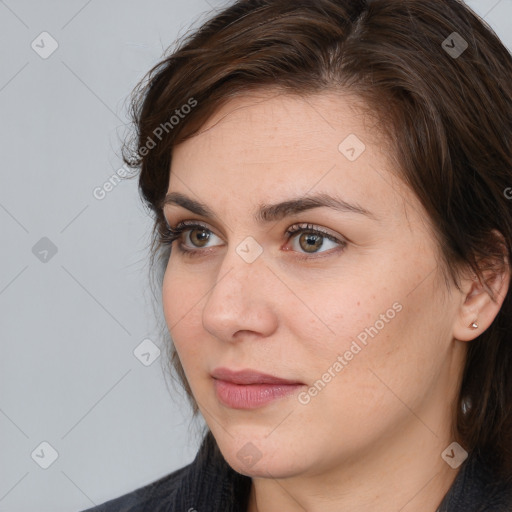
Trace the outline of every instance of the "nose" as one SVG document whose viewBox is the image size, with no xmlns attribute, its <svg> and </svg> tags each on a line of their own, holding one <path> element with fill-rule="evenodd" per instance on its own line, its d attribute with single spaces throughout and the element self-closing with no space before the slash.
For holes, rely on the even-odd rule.
<svg viewBox="0 0 512 512">
<path fill-rule="evenodd" d="M 204 329 L 217 338 L 224 341 L 233 342 L 244 339 L 248 336 L 268 337 L 277 329 L 278 321 L 276 313 L 277 307 L 275 294 L 272 294 L 272 288 L 275 284 L 275 278 L 270 270 L 266 266 L 262 255 L 255 261 L 248 263 L 239 256 L 234 249 L 230 248 L 219 268 L 216 282 L 207 297 L 202 313 L 202 321 Z"/>
</svg>

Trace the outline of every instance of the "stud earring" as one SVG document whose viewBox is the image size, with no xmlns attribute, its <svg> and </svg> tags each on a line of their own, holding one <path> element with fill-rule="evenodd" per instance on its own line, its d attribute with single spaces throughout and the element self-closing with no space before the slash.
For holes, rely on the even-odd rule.
<svg viewBox="0 0 512 512">
<path fill-rule="evenodd" d="M 473 329 L 477 329 L 478 327 L 478 323 L 477 325 L 476 319 L 469 327 Z"/>
</svg>

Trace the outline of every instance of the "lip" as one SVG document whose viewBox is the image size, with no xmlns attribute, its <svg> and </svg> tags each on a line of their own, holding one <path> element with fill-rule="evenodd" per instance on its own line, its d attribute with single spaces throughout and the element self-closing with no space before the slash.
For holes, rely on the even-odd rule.
<svg viewBox="0 0 512 512">
<path fill-rule="evenodd" d="M 302 385 L 303 383 L 296 380 L 290 380 L 277 377 L 250 369 L 235 371 L 225 368 L 218 368 L 213 370 L 211 374 L 213 378 L 235 384 L 244 385 L 260 384 L 289 385 Z"/>
<path fill-rule="evenodd" d="M 211 375 L 214 380 L 214 387 L 218 400 L 225 406 L 235 409 L 253 409 L 261 407 L 269 403 L 293 394 L 299 388 L 305 384 L 301 382 L 285 379 L 252 370 L 233 371 L 226 368 L 216 368 Z"/>
</svg>

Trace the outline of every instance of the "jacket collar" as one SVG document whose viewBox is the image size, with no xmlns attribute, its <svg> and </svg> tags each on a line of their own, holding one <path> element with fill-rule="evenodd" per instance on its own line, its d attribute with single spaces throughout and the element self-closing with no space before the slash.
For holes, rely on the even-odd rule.
<svg viewBox="0 0 512 512">
<path fill-rule="evenodd" d="M 180 484 L 172 504 L 165 511 L 172 512 L 178 510 L 185 512 L 221 511 L 226 512 L 246 512 L 251 485 L 251 478 L 234 471 L 227 463 L 221 453 L 211 431 L 208 430 L 193 463 L 186 467 L 180 480 Z"/>
</svg>

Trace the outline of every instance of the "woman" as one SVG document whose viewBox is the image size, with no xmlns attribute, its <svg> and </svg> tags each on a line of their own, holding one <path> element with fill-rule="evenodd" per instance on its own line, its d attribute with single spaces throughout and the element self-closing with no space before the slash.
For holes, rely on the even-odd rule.
<svg viewBox="0 0 512 512">
<path fill-rule="evenodd" d="M 154 260 L 164 272 L 162 286 L 163 309 L 172 342 L 169 355 L 194 407 L 204 418 L 209 428 L 194 463 L 93 511 L 359 511 L 455 512 L 512 511 L 512 321 L 509 254 L 512 244 L 512 153 L 510 131 L 512 119 L 512 58 L 495 34 L 463 4 L 455 0 L 239 0 L 192 34 L 174 52 L 152 70 L 133 101 L 137 130 L 136 153 L 125 157 L 140 173 L 140 189 L 155 218 Z"/>
</svg>

